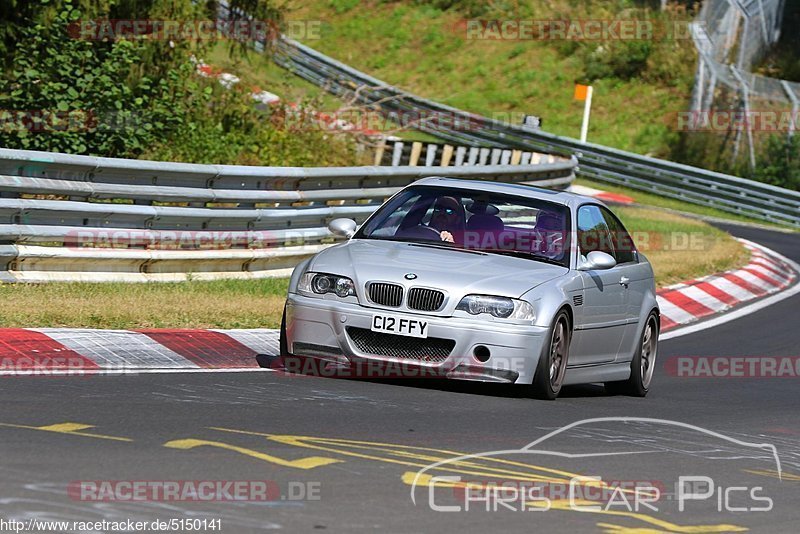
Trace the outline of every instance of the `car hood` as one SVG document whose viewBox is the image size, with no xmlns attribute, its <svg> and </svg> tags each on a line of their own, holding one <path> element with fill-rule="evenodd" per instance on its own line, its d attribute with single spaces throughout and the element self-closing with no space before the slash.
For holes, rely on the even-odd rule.
<svg viewBox="0 0 800 534">
<path fill-rule="evenodd" d="M 523 258 L 470 252 L 403 242 L 355 239 L 320 252 L 310 264 L 309 270 L 351 277 L 358 288 L 363 289 L 368 281 L 392 281 L 408 287 L 419 286 L 443 289 L 453 295 L 477 293 L 511 297 L 516 298 L 538 285 L 568 273 L 567 268 Z M 403 277 L 411 272 L 417 277 L 411 281 Z"/>
</svg>

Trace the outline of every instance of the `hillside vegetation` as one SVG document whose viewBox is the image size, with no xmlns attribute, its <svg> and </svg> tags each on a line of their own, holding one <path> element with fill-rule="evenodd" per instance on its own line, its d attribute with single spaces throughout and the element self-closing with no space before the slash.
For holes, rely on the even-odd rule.
<svg viewBox="0 0 800 534">
<path fill-rule="evenodd" d="M 544 131 L 575 138 L 579 136 L 584 104 L 572 98 L 575 83 L 592 84 L 594 95 L 588 141 L 758 180 L 783 187 L 800 189 L 800 142 L 781 133 L 756 132 L 756 165 L 752 169 L 745 150 L 731 152 L 733 132 L 678 132 L 678 115 L 688 109 L 698 59 L 687 26 L 700 2 L 673 1 L 661 12 L 658 1 L 628 0 L 531 0 L 515 2 L 482 2 L 470 0 L 289 0 L 289 19 L 321 24 L 321 33 L 301 41 L 346 63 L 404 89 L 453 106 L 510 122 L 519 122 L 528 114 L 542 117 Z M 782 72 L 791 78 L 797 71 L 797 32 L 791 32 L 792 21 L 800 20 L 796 4 L 787 5 L 784 39 L 765 62 L 764 72 Z M 643 38 L 627 38 L 613 21 L 651 29 L 642 33 Z M 608 38 L 581 38 L 592 24 L 600 24 Z M 570 34 L 553 30 L 566 22 L 575 31 Z M 733 93 L 732 107 L 739 96 Z"/>
<path fill-rule="evenodd" d="M 589 140 L 641 153 L 666 155 L 673 137 L 670 126 L 676 112 L 687 108 L 695 63 L 694 49 L 690 41 L 660 34 L 675 21 L 691 20 L 691 14 L 677 6 L 664 13 L 648 8 L 646 3 L 623 0 L 614 1 L 532 0 L 525 2 L 418 1 L 294 0 L 289 3 L 288 19 L 321 21 L 320 39 L 305 39 L 306 44 L 388 82 L 444 103 L 497 118 L 520 120 L 525 113 L 540 116 L 547 131 L 576 138 L 579 134 L 584 104 L 573 99 L 574 83 L 591 83 L 595 89 Z M 654 39 L 597 41 L 480 39 L 467 34 L 467 21 L 520 20 L 567 20 L 649 19 L 656 30 Z"/>
</svg>

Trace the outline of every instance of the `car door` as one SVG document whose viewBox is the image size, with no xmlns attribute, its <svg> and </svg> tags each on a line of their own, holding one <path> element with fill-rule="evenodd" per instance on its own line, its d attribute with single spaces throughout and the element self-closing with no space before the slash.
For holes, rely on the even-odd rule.
<svg viewBox="0 0 800 534">
<path fill-rule="evenodd" d="M 581 271 L 583 290 L 583 299 L 580 323 L 575 325 L 574 347 L 570 352 L 570 366 L 590 365 L 614 361 L 617 357 L 628 324 L 627 291 L 624 278 L 627 272 L 625 264 L 606 270 Z M 577 217 L 577 232 L 579 252 L 579 262 L 584 261 L 587 254 L 596 250 L 614 255 L 611 233 L 599 205 L 587 204 L 578 208 Z"/>
<path fill-rule="evenodd" d="M 627 325 L 618 356 L 617 360 L 629 361 L 636 346 L 635 341 L 638 337 L 640 320 L 644 299 L 652 284 L 652 276 L 651 271 L 647 264 L 640 261 L 633 240 L 619 219 L 607 208 L 601 207 L 601 212 L 610 230 L 612 245 L 617 266 L 613 269 L 619 271 L 620 281 L 625 281 L 626 295 L 626 305 Z"/>
</svg>

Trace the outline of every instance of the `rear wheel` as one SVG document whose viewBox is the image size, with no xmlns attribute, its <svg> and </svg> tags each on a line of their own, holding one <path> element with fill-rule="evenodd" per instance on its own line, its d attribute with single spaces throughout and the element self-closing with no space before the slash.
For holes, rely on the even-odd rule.
<svg viewBox="0 0 800 534">
<path fill-rule="evenodd" d="M 567 367 L 571 334 L 568 314 L 562 310 L 558 314 L 554 320 L 549 331 L 548 342 L 543 346 L 533 381 L 533 395 L 537 398 L 548 400 L 554 400 L 560 393 Z"/>
<path fill-rule="evenodd" d="M 628 380 L 624 381 L 605 383 L 605 388 L 609 393 L 643 397 L 648 393 L 654 372 L 657 354 L 659 330 L 656 312 L 651 312 L 648 318 L 635 354 L 631 362 L 631 374 Z"/>
</svg>

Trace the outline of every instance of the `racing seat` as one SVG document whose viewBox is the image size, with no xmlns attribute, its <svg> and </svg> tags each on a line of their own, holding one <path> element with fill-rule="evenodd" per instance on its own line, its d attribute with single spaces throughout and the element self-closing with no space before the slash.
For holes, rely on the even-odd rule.
<svg viewBox="0 0 800 534">
<path fill-rule="evenodd" d="M 486 248 L 492 249 L 497 247 L 498 237 L 504 230 L 504 223 L 498 216 L 482 213 L 477 213 L 472 215 L 467 222 L 464 243 L 467 248 L 481 249 Z"/>
</svg>

